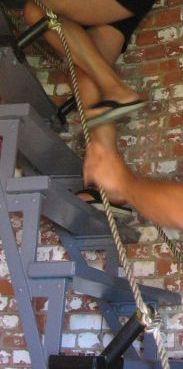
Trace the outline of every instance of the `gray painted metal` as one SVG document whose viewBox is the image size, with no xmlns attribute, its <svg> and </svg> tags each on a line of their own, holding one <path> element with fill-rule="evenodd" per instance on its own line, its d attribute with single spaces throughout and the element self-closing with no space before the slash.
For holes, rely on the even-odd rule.
<svg viewBox="0 0 183 369">
<path fill-rule="evenodd" d="M 101 235 L 102 234 L 110 235 L 110 231 L 105 218 L 104 214 L 95 209 L 91 206 L 83 202 L 76 196 L 66 189 L 66 185 L 62 186 L 62 181 L 57 179 L 46 176 L 42 176 L 40 177 L 33 177 L 16 179 L 12 178 L 8 180 L 7 189 L 8 193 L 25 193 L 40 191 L 44 194 L 43 201 L 42 213 L 57 224 L 75 234 L 86 235 L 92 235 L 93 233 Z M 138 233 L 128 227 L 125 223 L 121 221 L 121 228 L 123 228 L 122 235 L 123 242 L 134 242 L 138 240 Z M 111 257 L 114 257 L 114 250 L 111 246 L 110 249 Z M 115 263 L 111 266 L 115 269 Z M 115 254 L 117 258 L 117 253 L 115 253 Z M 74 186 L 74 179 L 73 184 Z"/>
<path fill-rule="evenodd" d="M 101 212 L 95 209 L 90 205 L 79 200 L 78 197 L 73 194 L 69 191 L 66 191 L 62 186 L 55 182 L 53 182 L 48 191 L 47 195 L 44 200 L 43 204 L 42 213 L 54 222 L 59 225 L 76 235 L 93 235 L 91 234 L 100 235 L 110 235 L 110 231 L 106 219 L 105 215 Z M 139 233 L 129 227 L 122 221 L 120 223 L 121 235 L 123 242 L 136 242 L 139 237 Z"/>
<path fill-rule="evenodd" d="M 161 363 L 157 361 L 153 361 L 137 360 L 131 360 L 125 359 L 123 364 L 123 368 L 121 369 L 157 369 L 161 369 Z M 169 361 L 170 365 L 170 369 L 182 369 L 183 367 L 183 360 L 171 360 Z"/>
<path fill-rule="evenodd" d="M 46 193 L 49 187 L 50 178 L 47 176 L 34 176 L 36 177 L 31 177 L 9 178 L 7 182 L 7 186 L 6 189 L 7 193 L 22 193 L 20 194 L 26 193 L 30 193 L 39 192 Z"/>
<path fill-rule="evenodd" d="M 152 333 L 146 333 L 145 331 L 144 336 L 144 349 L 143 356 L 145 360 L 154 360 L 154 361 L 158 360 L 158 352 L 157 347 L 155 343 L 154 338 Z"/>
<path fill-rule="evenodd" d="M 19 149 L 27 159 L 42 175 L 81 175 L 81 161 L 66 144 L 62 141 L 60 137 L 45 125 L 44 126 L 44 121 L 29 104 L 12 104 L 8 105 L 0 105 L 0 118 L 20 118 L 24 122 L 21 126 L 19 138 Z"/>
<path fill-rule="evenodd" d="M 26 338 L 31 357 L 32 363 L 33 368 L 37 368 L 46 369 L 45 360 L 42 347 L 40 340 L 40 335 L 38 331 L 37 324 L 32 308 L 31 297 L 23 265 L 18 251 L 13 232 L 9 218 L 8 211 L 6 205 L 6 200 L 3 194 L 3 190 L 0 184 L 0 232 L 2 241 L 4 245 L 4 249 L 7 262 L 10 273 L 15 294 L 17 301 Z"/>
<path fill-rule="evenodd" d="M 37 369 L 38 365 L 40 369 L 47 368 L 47 362 L 49 355 L 54 353 L 57 354 L 61 348 L 61 342 L 63 327 L 63 322 L 65 303 L 65 293 L 68 287 L 67 279 L 63 277 L 67 274 L 65 270 L 69 271 L 73 269 L 74 263 L 70 262 L 66 262 L 60 263 L 60 270 L 63 270 L 62 275 L 63 278 L 47 279 L 37 278 L 33 280 L 28 275 L 29 266 L 33 265 L 35 269 L 37 257 L 38 235 L 39 229 L 40 213 L 42 197 L 39 193 L 30 194 L 8 195 L 7 203 L 9 211 L 23 212 L 23 233 L 21 245 L 21 253 L 18 252 L 19 264 L 20 262 L 25 273 L 25 277 L 27 285 L 27 291 L 30 295 L 30 299 L 33 297 L 46 297 L 48 300 L 48 308 L 44 338 L 44 345 L 39 336 L 39 342 L 35 343 L 29 333 L 30 329 L 37 330 L 37 322 L 36 326 L 26 318 L 24 322 L 24 326 L 28 323 L 29 329 L 24 329 L 29 351 L 31 356 L 32 366 L 33 369 Z M 7 259 L 8 263 L 13 263 L 15 268 L 13 276 L 10 269 L 11 275 L 13 279 L 15 287 L 15 296 L 19 301 L 21 317 L 22 319 L 22 310 L 26 316 L 27 306 L 27 302 L 24 300 L 22 301 L 17 293 L 17 285 L 19 282 L 19 277 L 16 272 L 17 268 L 19 265 L 14 257 L 14 250 L 17 250 L 17 246 L 14 238 L 14 249 Z M 44 365 L 36 359 L 40 353 L 35 348 L 35 344 L 39 346 L 43 352 Z M 8 240 L 4 244 L 5 249 L 7 249 Z M 49 266 L 50 269 L 54 268 L 51 262 Z M 32 316 L 34 317 L 33 307 L 31 304 L 32 312 Z M 40 265 L 38 261 L 37 265 L 38 269 Z M 22 292 L 26 295 L 26 290 Z M 11 255 L 11 262 L 9 259 Z"/>
<path fill-rule="evenodd" d="M 15 166 L 17 150 L 18 139 L 19 123 L 19 119 L 10 119 L 12 120 L 6 119 L 8 120 L 0 120 L 0 137 L 2 137 L 3 141 L 1 144 L 1 153 L 0 168 L 0 172 L 1 184 L 4 190 L 6 189 L 7 181 L 8 178 L 14 175 Z"/>
<path fill-rule="evenodd" d="M 42 117 L 48 119 L 53 123 L 57 118 L 57 108 L 51 101 L 48 97 L 38 81 L 32 72 L 30 67 L 25 58 L 23 53 L 21 53 L 21 60 L 18 59 L 13 49 L 9 46 L 0 49 L 1 53 L 0 60 L 0 94 L 2 98 L 7 104 L 26 103 L 30 103 L 37 111 Z"/>
<path fill-rule="evenodd" d="M 29 278 L 41 279 L 60 278 L 70 278 L 74 276 L 75 274 L 75 262 L 72 262 L 66 261 L 63 263 L 59 262 L 52 262 L 50 266 L 50 262 L 38 262 L 30 263 L 27 271 Z"/>
<path fill-rule="evenodd" d="M 60 314 L 60 310 L 55 307 L 60 306 L 62 310 L 65 301 L 65 283 L 62 279 L 58 278 L 58 273 L 55 279 L 51 278 L 41 278 L 46 276 L 41 274 L 36 284 L 34 280 L 28 279 L 28 284 L 31 292 L 31 296 L 49 296 L 49 306 L 50 310 L 48 312 L 47 325 L 45 339 L 47 343 L 44 345 L 43 349 L 46 357 L 48 357 L 50 353 L 58 353 L 61 347 L 61 334 L 63 326 L 63 310 L 60 315 L 58 315 L 56 320 L 52 313 L 56 309 L 56 315 Z M 14 210 L 19 211 L 23 208 L 24 220 L 24 224 L 21 257 L 23 261 L 24 270 L 30 271 L 32 265 L 36 265 L 35 261 L 36 255 L 37 242 L 41 195 L 34 193 L 32 194 L 8 195 L 8 207 L 10 211 Z M 92 268 L 87 273 L 84 272 L 82 263 L 78 263 L 78 270 L 75 275 L 84 273 L 84 278 L 87 278 L 87 274 L 91 279 L 93 274 L 93 280 L 101 280 L 101 273 Z M 60 268 L 63 272 L 62 276 L 66 276 L 67 271 L 65 268 L 65 262 L 60 263 Z M 56 263 L 50 263 L 49 276 L 54 273 Z M 82 249 L 87 248 L 89 243 L 89 239 L 79 248 Z M 74 264 L 69 264 L 66 262 L 67 265 L 71 265 L 71 273 L 70 278 L 74 274 L 73 269 Z M 104 241 L 101 237 L 99 247 L 100 249 Z M 37 269 L 36 273 L 38 273 L 38 268 L 41 262 L 37 262 Z M 86 286 L 84 293 L 88 293 L 88 286 Z M 53 300 L 50 296 L 50 292 L 53 292 Z M 48 263 L 45 264 L 47 271 L 49 267 Z M 116 294 L 121 293 L 117 287 Z M 57 296 L 59 300 L 55 301 L 55 296 Z M 126 291 L 122 289 L 122 295 Z M 108 281 L 111 286 L 110 277 Z M 96 277 L 97 271 L 99 273 Z M 83 237 L 81 241 L 84 241 Z M 103 289 L 106 289 L 105 285 Z M 74 284 L 71 285 L 73 288 Z M 55 323 L 53 324 L 52 319 Z M 115 285 L 116 287 L 116 280 Z"/>
<path fill-rule="evenodd" d="M 1 47 L 0 68 L 0 94 L 4 102 L 5 100 L 7 104 L 18 103 L 30 103 L 37 111 L 41 116 L 45 118 L 53 121 L 57 119 L 57 108 L 50 99 L 49 99 L 40 83 L 33 73 L 31 68 L 27 62 L 24 53 L 16 48 L 16 39 L 14 34 L 12 30 L 11 22 L 7 18 L 2 10 L 0 10 L 0 35 L 7 35 L 11 37 L 11 41 L 9 42 L 13 45 L 8 45 L 5 47 Z"/>
<path fill-rule="evenodd" d="M 130 289 L 128 281 L 124 278 L 117 277 L 117 273 L 113 275 L 110 272 L 110 267 L 107 273 L 88 266 L 86 262 L 81 254 L 81 250 L 84 250 L 90 238 L 86 239 L 85 244 L 83 238 L 75 237 L 67 232 L 58 228 L 57 232 L 60 238 L 73 261 L 76 261 L 76 275 L 73 280 L 73 285 L 76 290 L 85 293 L 89 290 L 91 295 L 109 302 L 109 301 L 113 302 L 134 303 L 133 295 Z M 178 305 L 181 304 L 181 297 L 178 293 L 174 293 L 157 288 L 139 285 L 143 296 L 146 301 L 153 301 L 158 304 L 175 304 L 175 300 Z M 108 252 L 108 246 L 105 245 L 105 238 L 101 238 L 99 242 L 103 242 L 103 249 Z M 111 263 L 114 261 L 111 258 Z M 96 247 L 97 245 L 97 239 L 96 241 Z"/>
</svg>

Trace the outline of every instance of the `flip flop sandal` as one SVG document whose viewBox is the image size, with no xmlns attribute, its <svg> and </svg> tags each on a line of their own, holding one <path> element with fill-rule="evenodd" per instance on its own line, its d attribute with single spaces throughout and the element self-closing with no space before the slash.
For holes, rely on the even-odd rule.
<svg viewBox="0 0 183 369">
<path fill-rule="evenodd" d="M 109 108 L 107 111 L 103 113 L 98 115 L 92 119 L 87 119 L 87 124 L 88 128 L 93 128 L 101 124 L 104 124 L 111 121 L 116 122 L 124 115 L 130 112 L 132 112 L 140 108 L 144 107 L 147 103 L 147 102 L 142 100 L 138 100 L 131 102 L 122 104 L 112 100 L 105 100 L 103 101 L 98 103 L 92 106 L 92 109 L 102 108 L 104 107 Z"/>
<path fill-rule="evenodd" d="M 104 211 L 104 209 L 101 197 L 98 191 L 92 188 L 87 188 L 89 189 L 79 191 L 75 194 L 77 195 L 84 194 L 82 193 L 90 195 L 93 199 L 91 200 L 86 200 L 88 201 L 82 200 L 85 202 L 88 204 L 89 204 L 96 208 L 97 210 Z M 120 206 L 110 203 L 111 209 L 113 213 L 114 216 L 119 217 L 123 217 L 130 216 L 132 213 L 132 209 L 125 206 Z"/>
</svg>

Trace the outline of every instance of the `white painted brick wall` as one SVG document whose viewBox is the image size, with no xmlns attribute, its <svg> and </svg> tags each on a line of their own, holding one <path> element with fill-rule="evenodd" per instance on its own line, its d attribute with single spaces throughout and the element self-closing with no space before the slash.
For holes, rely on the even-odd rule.
<svg viewBox="0 0 183 369">
<path fill-rule="evenodd" d="M 31 364 L 29 353 L 28 351 L 24 350 L 14 350 L 13 353 L 13 362 L 16 364 Z"/>
<path fill-rule="evenodd" d="M 101 315 L 97 314 L 82 314 L 78 315 L 74 314 L 70 317 L 70 329 L 73 330 L 100 330 L 101 328 L 102 320 Z"/>
<path fill-rule="evenodd" d="M 89 348 L 93 348 L 101 343 L 100 342 L 100 341 L 97 334 L 90 332 L 86 333 L 80 333 L 78 336 L 78 344 L 79 348 L 84 349 Z"/>
</svg>

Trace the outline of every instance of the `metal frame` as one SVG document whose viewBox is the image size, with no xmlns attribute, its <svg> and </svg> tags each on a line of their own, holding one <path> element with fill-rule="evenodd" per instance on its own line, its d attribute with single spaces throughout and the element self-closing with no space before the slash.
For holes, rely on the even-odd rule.
<svg viewBox="0 0 183 369">
<path fill-rule="evenodd" d="M 61 347 L 66 290 L 71 287 L 77 291 L 89 294 L 98 299 L 101 311 L 115 334 L 122 328 L 119 319 L 120 314 L 130 315 L 135 309 L 134 299 L 126 279 L 118 277 L 118 256 L 111 237 L 104 215 L 90 206 L 80 201 L 73 193 L 82 188 L 82 168 L 81 161 L 51 129 L 50 120 L 56 109 L 48 101 L 40 86 L 24 60 L 18 60 L 12 46 L 0 48 L 0 92 L 9 104 L 0 105 L 0 135 L 3 139 L 2 146 L 0 164 L 0 232 L 15 294 L 32 363 L 32 369 L 48 369 L 48 359 L 51 354 L 59 354 Z M 55 223 L 56 231 L 62 243 L 70 255 L 72 262 L 37 262 L 38 233 L 41 213 L 45 215 Z M 156 356 L 156 350 L 152 344 L 151 337 L 147 336 L 145 340 L 145 361 L 142 361 L 132 347 L 126 353 L 123 365 L 123 369 L 142 369 L 159 368 Z M 173 293 L 155 288 L 140 286 L 143 295 L 146 301 L 155 305 L 161 302 L 169 304 L 181 304 L 181 296 L 177 293 Z M 40 335 L 32 303 L 32 297 L 45 297 L 49 300 L 44 341 Z M 106 271 L 97 270 L 88 266 L 82 255 L 82 250 L 105 250 L 107 257 Z M 23 234 L 20 253 L 15 239 L 9 215 L 11 211 L 23 213 Z M 124 221 L 119 223 L 124 242 L 133 242 L 138 240 L 138 233 L 128 227 Z M 22 162 L 30 176 L 23 178 L 14 178 L 14 174 L 16 159 L 18 152 L 23 158 Z M 171 369 L 180 369 L 180 362 L 171 361 Z M 31 93 L 26 91 L 28 84 L 32 88 Z M 7 81 L 8 74 L 11 78 Z M 1 14 L 0 23 L 3 19 Z M 12 88 L 12 94 L 9 93 Z"/>
</svg>

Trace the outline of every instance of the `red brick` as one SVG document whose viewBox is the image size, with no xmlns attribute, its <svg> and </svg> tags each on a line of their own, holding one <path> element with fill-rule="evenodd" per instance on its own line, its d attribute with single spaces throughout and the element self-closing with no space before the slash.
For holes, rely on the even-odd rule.
<svg viewBox="0 0 183 369">
<path fill-rule="evenodd" d="M 183 349 L 183 333 L 178 333 L 178 340 L 179 344 Z"/>
<path fill-rule="evenodd" d="M 136 163 L 135 167 L 137 172 L 138 173 L 144 175 L 151 175 L 152 173 L 152 167 L 151 163 L 143 161 L 144 162 Z"/>
<path fill-rule="evenodd" d="M 152 28 L 154 24 L 154 16 L 155 12 L 153 11 L 149 13 L 142 21 L 139 28 L 140 28 L 139 31 L 140 33 L 141 29 L 145 29 Z"/>
<path fill-rule="evenodd" d="M 154 46 L 149 46 L 135 50 L 130 50 L 129 53 L 128 51 L 124 57 L 125 62 L 128 63 L 137 63 L 148 60 L 152 60 L 157 59 L 155 60 L 162 58 L 166 56 L 166 49 L 164 45 L 152 45 Z"/>
<path fill-rule="evenodd" d="M 150 60 L 157 59 L 165 57 L 166 53 L 166 50 L 164 45 L 153 45 L 155 46 L 145 48 L 144 51 L 144 52 L 143 56 L 144 60 Z"/>
<path fill-rule="evenodd" d="M 50 83 L 54 83 L 56 85 L 61 83 L 65 83 L 69 81 L 68 80 L 64 73 L 60 71 L 53 71 L 52 73 L 52 71 L 49 73 L 49 77 L 48 82 Z"/>
<path fill-rule="evenodd" d="M 171 73 L 175 70 L 176 72 L 178 68 L 177 60 L 175 59 L 171 59 L 167 60 L 163 60 L 160 64 L 159 63 L 160 73 L 172 72 Z"/>
<path fill-rule="evenodd" d="M 24 334 L 12 333 L 11 331 L 11 334 L 5 334 L 3 338 L 3 343 L 4 347 L 9 348 L 11 347 L 16 348 L 26 348 L 26 344 L 25 339 L 23 335 Z"/>
<path fill-rule="evenodd" d="M 166 288 L 171 291 L 174 292 L 182 292 L 183 290 L 183 279 L 179 277 L 174 277 L 175 276 L 171 277 L 166 277 L 165 280 L 165 288 Z"/>
<path fill-rule="evenodd" d="M 35 309 L 36 312 L 39 312 L 44 311 L 45 305 L 45 304 L 47 300 L 46 298 L 41 298 L 42 297 L 38 298 L 33 298 L 33 305 Z"/>
<path fill-rule="evenodd" d="M 142 61 L 143 58 L 144 60 L 144 53 L 145 49 L 138 49 L 136 50 L 130 50 L 125 53 L 124 58 L 125 63 L 138 63 Z"/>
<path fill-rule="evenodd" d="M 166 51 L 166 55 L 168 56 L 171 56 L 176 57 L 174 56 L 182 55 L 182 43 L 179 41 L 173 41 L 169 43 L 165 46 Z"/>
<path fill-rule="evenodd" d="M 158 41 L 158 36 L 157 31 L 153 30 L 149 31 L 144 31 L 139 33 L 137 37 L 136 43 L 138 46 L 151 45 L 156 44 Z"/>
<path fill-rule="evenodd" d="M 161 259 L 157 261 L 157 264 L 156 271 L 158 275 L 165 275 L 171 273 L 172 273 L 171 266 L 173 264 L 173 260 L 171 259 L 167 259 L 163 258 L 165 259 Z"/>
<path fill-rule="evenodd" d="M 170 6 L 182 5 L 182 0 L 167 0 L 167 5 Z"/>
<path fill-rule="evenodd" d="M 153 255 L 155 252 L 155 255 L 162 258 L 163 257 L 170 257 L 172 255 L 170 251 L 168 249 L 168 245 L 166 251 L 165 250 L 162 246 L 162 244 L 155 244 L 153 250 L 154 248 Z"/>
<path fill-rule="evenodd" d="M 183 72 L 182 72 L 179 70 L 172 70 L 174 71 L 169 71 L 169 73 L 165 74 L 165 76 L 163 78 L 163 83 L 165 86 L 169 86 L 170 84 L 174 84 L 180 82 L 183 78 Z"/>
<path fill-rule="evenodd" d="M 38 315 L 38 314 L 36 315 L 38 327 L 40 334 L 43 334 L 45 330 L 46 314 L 40 314 Z"/>
<path fill-rule="evenodd" d="M 142 245 L 143 246 L 139 245 L 128 245 L 127 250 L 127 257 L 130 258 L 141 259 L 145 259 L 149 257 L 149 253 L 150 251 L 148 246 Z"/>
<path fill-rule="evenodd" d="M 7 296 L 12 296 L 14 295 L 13 290 L 11 283 L 12 282 L 7 281 L 9 280 L 4 279 L 0 279 L 0 295 Z"/>
<path fill-rule="evenodd" d="M 146 76 L 157 75 L 159 74 L 159 63 L 155 62 L 143 62 L 139 67 L 140 72 L 141 74 Z"/>
<path fill-rule="evenodd" d="M 173 149 L 173 152 L 176 157 L 179 156 L 183 156 L 183 144 L 176 144 Z"/>
<path fill-rule="evenodd" d="M 168 141 L 171 142 L 175 142 L 177 143 L 182 142 L 182 132 L 178 133 L 177 134 L 175 129 L 175 132 L 167 132 L 166 137 L 168 143 Z"/>
<path fill-rule="evenodd" d="M 169 121 L 168 125 L 173 128 L 180 126 L 182 126 L 183 124 L 183 114 L 177 114 L 179 113 L 172 115 L 170 115 L 169 120 Z"/>
<path fill-rule="evenodd" d="M 161 11 L 156 13 L 154 17 L 154 26 L 157 27 L 162 27 L 169 26 L 173 24 L 177 23 L 181 21 L 181 9 L 179 8 L 170 8 L 165 11 L 164 9 Z"/>
</svg>

